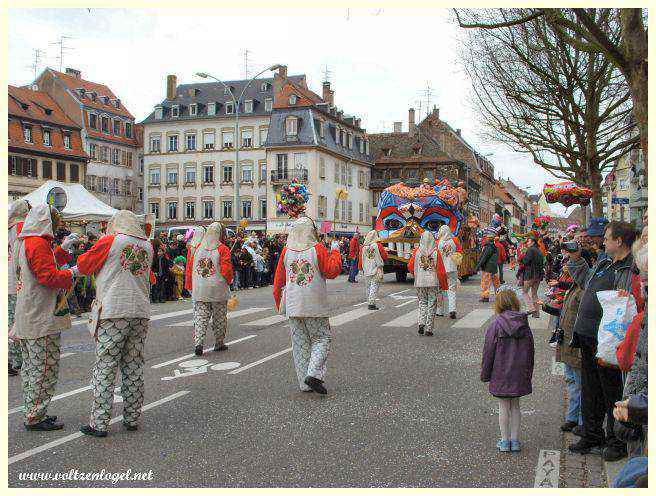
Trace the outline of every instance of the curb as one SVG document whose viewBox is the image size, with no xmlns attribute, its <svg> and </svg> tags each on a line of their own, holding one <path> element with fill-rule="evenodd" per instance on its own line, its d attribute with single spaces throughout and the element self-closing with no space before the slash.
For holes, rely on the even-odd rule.
<svg viewBox="0 0 656 496">
<path fill-rule="evenodd" d="M 622 467 L 625 465 L 629 458 L 624 458 L 620 460 L 615 462 L 610 462 L 604 461 L 604 467 L 606 472 L 607 484 L 609 488 L 612 487 L 612 482 L 614 481 Z"/>
</svg>

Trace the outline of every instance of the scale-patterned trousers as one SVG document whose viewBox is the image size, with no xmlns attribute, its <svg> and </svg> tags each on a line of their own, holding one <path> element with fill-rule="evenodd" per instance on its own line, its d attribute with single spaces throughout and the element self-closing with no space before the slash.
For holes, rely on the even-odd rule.
<svg viewBox="0 0 656 496">
<path fill-rule="evenodd" d="M 332 339 L 328 317 L 290 317 L 289 322 L 291 329 L 292 353 L 299 384 L 301 390 L 311 390 L 304 382 L 308 375 L 322 381 L 326 373 L 326 362 Z"/>
<path fill-rule="evenodd" d="M 25 424 L 33 425 L 43 420 L 46 415 L 49 404 L 54 394 L 57 385 L 59 366 L 61 337 L 60 333 L 47 335 L 36 339 L 23 339 L 19 341 L 23 360 L 21 374 L 24 402 L 24 410 L 23 415 Z"/>
<path fill-rule="evenodd" d="M 452 312 L 456 312 L 456 293 L 458 282 L 458 275 L 457 271 L 447 272 L 447 277 L 448 285 L 449 289 L 443 292 L 444 296 L 443 301 L 443 313 Z"/>
<path fill-rule="evenodd" d="M 193 303 L 194 325 L 194 346 L 204 345 L 205 337 L 211 328 L 215 337 L 215 343 L 220 346 L 224 344 L 227 331 L 227 302 L 203 302 L 197 301 Z"/>
<path fill-rule="evenodd" d="M 441 307 L 440 292 L 437 287 L 417 287 L 418 305 L 419 318 L 418 321 L 419 325 L 424 325 L 424 332 L 433 332 L 434 326 L 434 320 L 439 302 Z"/>
<path fill-rule="evenodd" d="M 379 288 L 379 284 L 377 280 L 372 276 L 365 276 L 365 294 L 367 301 L 369 305 L 375 305 L 377 293 Z"/>
<path fill-rule="evenodd" d="M 136 425 L 141 413 L 144 396 L 144 348 L 150 319 L 144 318 L 121 318 L 119 319 L 102 319 L 99 323 L 96 344 L 96 358 L 92 371 L 91 383 L 93 391 L 90 425 L 97 430 L 106 431 L 111 417 L 111 411 L 114 398 L 114 390 L 117 373 L 120 369 L 121 381 L 121 395 L 123 399 L 123 423 L 130 425 Z"/>
<path fill-rule="evenodd" d="M 19 341 L 11 339 L 9 341 L 9 363 L 15 368 L 20 368 L 22 365 L 22 355 Z M 17 295 L 8 295 L 8 329 L 11 329 L 14 324 L 15 318 L 15 310 Z"/>
</svg>

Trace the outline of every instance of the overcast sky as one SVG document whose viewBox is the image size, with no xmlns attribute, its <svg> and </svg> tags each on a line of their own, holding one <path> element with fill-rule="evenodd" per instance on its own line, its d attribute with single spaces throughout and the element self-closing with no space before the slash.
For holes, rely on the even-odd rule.
<svg viewBox="0 0 656 496">
<path fill-rule="evenodd" d="M 359 116 L 368 132 L 392 131 L 393 121 L 402 121 L 406 131 L 409 106 L 425 117 L 427 103 L 440 107 L 440 117 L 456 129 L 460 128 L 464 138 L 493 162 L 496 177 L 509 178 L 532 193 L 539 193 L 544 183 L 557 181 L 554 177 L 534 164 L 529 155 L 515 153 L 502 146 L 480 139 L 477 119 L 469 104 L 470 82 L 458 65 L 456 57 L 456 27 L 451 23 L 448 9 L 322 9 L 280 8 L 268 10 L 259 7 L 250 9 L 186 9 L 182 10 L 70 9 L 13 9 L 9 11 L 9 84 L 20 85 L 30 83 L 34 77 L 34 50 L 43 51 L 38 73 L 48 66 L 59 70 L 59 45 L 53 44 L 66 35 L 63 67 L 81 69 L 83 79 L 107 84 L 139 121 L 146 117 L 155 105 L 164 99 L 166 74 L 177 74 L 179 84 L 199 81 L 194 72 L 206 72 L 223 79 L 239 79 L 245 76 L 245 50 L 248 50 L 248 69 L 251 76 L 274 63 L 287 64 L 289 74 L 306 74 L 309 88 L 320 94 L 326 66 L 335 94 L 335 103 L 347 113 Z"/>
</svg>

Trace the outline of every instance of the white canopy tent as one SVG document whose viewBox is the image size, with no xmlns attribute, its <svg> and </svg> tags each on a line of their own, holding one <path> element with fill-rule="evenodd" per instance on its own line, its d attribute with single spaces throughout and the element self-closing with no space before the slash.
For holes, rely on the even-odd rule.
<svg viewBox="0 0 656 496">
<path fill-rule="evenodd" d="M 66 194 L 66 205 L 62 212 L 63 221 L 108 221 L 117 211 L 117 210 L 98 199 L 80 184 L 63 183 L 57 181 L 49 180 L 37 189 L 24 197 L 31 205 L 48 204 L 48 195 L 53 188 L 60 187 Z"/>
</svg>

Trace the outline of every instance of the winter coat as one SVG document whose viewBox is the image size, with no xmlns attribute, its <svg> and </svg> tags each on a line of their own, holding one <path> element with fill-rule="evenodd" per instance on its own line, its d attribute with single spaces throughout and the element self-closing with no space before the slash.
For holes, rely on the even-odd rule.
<svg viewBox="0 0 656 496">
<path fill-rule="evenodd" d="M 555 358 L 557 362 L 561 362 L 569 365 L 575 368 L 581 368 L 580 350 L 577 348 L 570 348 L 569 345 L 572 339 L 575 324 L 583 292 L 581 285 L 585 284 L 585 279 L 589 267 L 585 259 L 581 258 L 574 262 L 570 262 L 567 269 L 571 276 L 572 284 L 564 299 L 560 315 L 559 326 L 563 331 L 563 343 L 557 345 Z"/>
<path fill-rule="evenodd" d="M 519 397 L 531 394 L 532 390 L 532 378 L 534 363 L 534 345 L 533 336 L 529 326 L 526 312 L 507 311 L 497 316 L 486 332 L 481 371 L 481 381 L 490 383 L 489 388 L 491 394 L 497 397 Z"/>
<path fill-rule="evenodd" d="M 529 247 L 522 261 L 524 267 L 522 276 L 525 281 L 541 280 L 544 276 L 544 259 L 539 249 L 534 245 Z"/>
<path fill-rule="evenodd" d="M 498 251 L 495 245 L 493 240 L 489 240 L 484 246 L 476 267 L 476 272 L 482 270 L 487 273 L 496 274 L 498 270 Z"/>
</svg>

